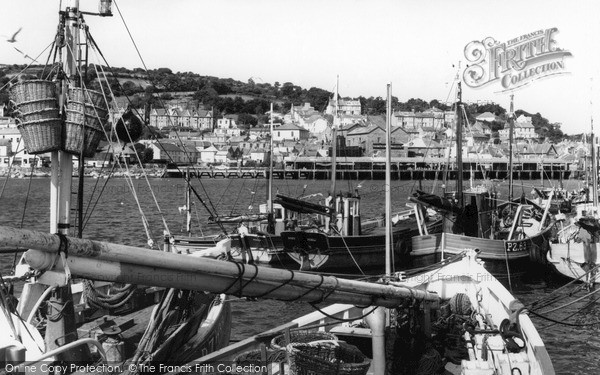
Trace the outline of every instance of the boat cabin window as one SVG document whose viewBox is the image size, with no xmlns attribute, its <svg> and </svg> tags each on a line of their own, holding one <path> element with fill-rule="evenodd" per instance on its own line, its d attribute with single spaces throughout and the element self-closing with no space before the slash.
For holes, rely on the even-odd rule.
<svg viewBox="0 0 600 375">
<path fill-rule="evenodd" d="M 274 211 L 274 219 L 283 219 L 283 209 L 281 208 L 275 208 Z"/>
</svg>

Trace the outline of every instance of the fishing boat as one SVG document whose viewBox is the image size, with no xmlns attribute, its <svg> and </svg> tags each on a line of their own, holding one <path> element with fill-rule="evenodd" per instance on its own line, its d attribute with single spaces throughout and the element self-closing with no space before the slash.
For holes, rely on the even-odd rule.
<svg viewBox="0 0 600 375">
<path fill-rule="evenodd" d="M 518 370 L 522 374 L 554 374 L 552 363 L 544 345 L 525 309 L 485 268 L 473 249 L 433 266 L 427 272 L 389 276 L 373 283 L 251 265 L 241 268 L 235 263 L 165 252 L 153 252 L 145 257 L 146 249 L 76 238 L 67 238 L 70 254 L 65 263 L 57 265 L 56 272 L 68 268 L 73 275 L 115 282 L 130 282 L 151 272 L 162 277 L 148 278 L 148 284 L 216 292 L 221 291 L 251 298 L 272 298 L 286 301 L 299 300 L 312 303 L 319 311 L 294 320 L 284 325 L 199 357 L 184 365 L 205 373 L 222 373 L 226 366 L 254 366 L 244 371 L 251 373 L 266 372 L 266 366 L 270 366 L 273 373 L 290 373 L 286 366 L 295 366 L 303 371 L 338 374 L 342 365 L 358 370 L 357 374 L 384 374 L 386 368 L 394 369 L 394 373 L 437 373 L 445 370 L 453 374 L 514 374 Z M 26 258 L 31 267 L 39 269 L 60 254 L 63 241 L 58 235 L 0 227 L 0 245 L 37 249 L 27 251 Z M 15 362 L 16 369 L 21 369 L 41 358 L 32 341 L 40 339 L 32 326 L 28 331 L 20 327 L 24 338 L 33 333 L 25 352 L 25 358 Z M 352 353 L 351 360 L 340 362 L 346 352 Z M 324 333 L 329 334 L 327 343 L 322 342 Z M 337 367 L 331 370 L 327 366 L 327 361 Z M 386 323 L 386 312 L 391 318 L 391 324 Z M 318 307 L 327 302 L 335 304 L 325 307 Z M 15 324 L 24 324 L 14 316 Z"/>
<path fill-rule="evenodd" d="M 592 196 L 592 202 L 585 201 L 574 204 L 573 212 L 564 213 L 558 217 L 557 232 L 550 242 L 550 248 L 547 254 L 548 263 L 560 274 L 569 278 L 583 281 L 592 285 L 600 282 L 598 271 L 600 264 L 597 254 L 597 248 L 600 241 L 600 210 L 598 194 L 598 147 L 596 138 L 594 134 L 592 121 L 591 128 L 592 132 L 590 141 L 591 153 L 591 185 L 590 192 Z"/>
<path fill-rule="evenodd" d="M 542 208 L 534 202 L 525 198 L 512 199 L 512 173 L 509 173 L 509 200 L 499 204 L 498 194 L 493 183 L 489 181 L 483 185 L 463 189 L 462 136 L 462 122 L 461 83 L 458 81 L 456 112 L 456 160 L 458 171 L 456 192 L 447 192 L 441 196 L 418 191 L 410 200 L 418 205 L 436 210 L 443 216 L 443 232 L 436 234 L 429 234 L 423 228 L 423 234 L 412 238 L 412 249 L 411 256 L 414 267 L 430 264 L 446 256 L 458 254 L 466 247 L 472 246 L 481 249 L 480 258 L 485 261 L 493 274 L 507 278 L 516 277 L 533 270 L 530 265 L 536 263 L 545 264 L 545 255 L 554 222 L 549 212 L 550 203 Z M 513 101 L 511 95 L 509 144 L 512 148 Z M 512 165 L 512 151 L 510 151 L 509 165 Z"/>
<path fill-rule="evenodd" d="M 363 273 L 367 270 L 382 270 L 386 259 L 383 255 L 386 251 L 387 231 L 385 225 L 377 225 L 391 219 L 391 213 L 380 222 L 372 221 L 375 225 L 364 226 L 361 220 L 360 199 L 358 192 L 343 194 L 336 194 L 336 166 L 337 148 L 336 123 L 332 129 L 333 135 L 331 185 L 329 195 L 323 206 L 311 205 L 290 197 L 278 195 L 276 202 L 289 209 L 306 210 L 318 214 L 320 219 L 320 225 L 306 229 L 293 228 L 281 233 L 284 249 L 293 260 L 297 262 L 302 270 L 358 272 Z M 441 221 L 436 217 L 429 217 L 427 210 L 415 206 L 410 210 L 396 213 L 393 231 L 391 239 L 394 256 L 393 264 L 405 267 L 411 248 L 410 238 L 422 232 L 422 228 L 434 234 L 441 229 Z M 391 187 L 391 172 L 389 167 L 391 155 L 390 147 L 391 121 L 391 98 L 388 99 L 386 122 L 387 131 L 386 186 Z M 337 117 L 338 94 L 336 90 L 335 100 Z"/>
<path fill-rule="evenodd" d="M 318 311 L 271 330 L 210 353 L 203 354 L 178 368 L 204 373 L 265 373 L 271 367 L 271 373 L 368 374 L 384 375 L 387 368 L 395 373 L 437 373 L 446 370 L 456 374 L 515 374 L 554 374 L 553 366 L 544 345 L 524 308 L 483 266 L 475 249 L 470 249 L 419 274 L 391 274 L 392 244 L 391 192 L 386 190 L 386 276 L 371 282 L 244 264 L 170 252 L 151 251 L 141 248 L 35 231 L 0 226 L 0 248 L 27 248 L 24 258 L 31 269 L 38 271 L 51 269 L 59 279 L 67 274 L 108 282 L 141 283 L 151 286 L 230 294 L 254 299 L 267 298 L 288 301 L 305 301 L 311 303 Z M 55 353 L 42 354 L 38 347 L 41 338 L 33 326 L 28 326 L 3 305 L 0 322 L 8 327 L 12 321 L 24 342 L 18 355 L 6 349 L 13 370 L 22 371 Z M 98 347 L 99 365 L 108 364 L 105 353 L 95 339 L 89 338 L 84 341 Z M 79 341 L 59 348 L 61 354 L 73 354 Z M 157 367 L 139 366 L 133 369 L 145 372 Z M 225 328 L 226 322 L 215 326 L 217 332 Z M 14 345 L 15 334 L 4 347 Z M 62 258 L 67 248 L 69 256 Z"/>
<path fill-rule="evenodd" d="M 83 71 L 88 68 L 87 53 L 99 53 L 83 15 L 111 16 L 111 1 L 101 0 L 98 14 L 80 9 L 78 0 L 65 1 L 65 8 L 59 10 L 59 23 L 53 51 L 55 58 L 59 56 L 48 79 L 25 79 L 10 87 L 10 95 L 18 110 L 18 126 L 28 152 L 32 154 L 51 153 L 50 205 L 50 232 L 61 239 L 60 254 L 46 259 L 38 271 L 33 271 L 25 254 L 13 276 L 3 277 L 1 287 L 0 351 L 2 363 L 34 364 L 62 362 L 73 366 L 90 363 L 100 358 L 115 366 L 126 362 L 139 365 L 168 361 L 182 363 L 227 345 L 229 341 L 231 311 L 225 295 L 166 286 L 157 287 L 145 282 L 145 277 L 152 278 L 152 272 L 139 275 L 139 279 L 123 283 L 103 282 L 109 280 L 70 272 L 69 264 L 73 241 L 82 237 L 84 222 L 83 209 L 84 159 L 94 155 L 103 136 L 109 139 L 107 129 L 110 95 L 106 86 L 100 84 L 101 92 L 90 90 Z M 141 127 L 140 119 L 130 111 L 125 111 L 114 124 L 113 130 L 121 142 L 131 142 L 136 139 L 134 131 Z M 76 222 L 72 223 L 71 208 L 73 156 L 77 157 L 79 178 Z M 138 256 L 161 253 L 148 234 L 148 245 L 156 249 L 144 249 Z M 0 241 L 3 245 L 11 235 L 8 230 Z M 71 368 L 59 372 L 90 371 Z M 22 293 L 13 295 L 17 282 Z M 134 177 L 127 171 L 123 171 L 124 178 Z M 28 248 L 17 246 L 16 251 L 22 252 Z M 29 366 L 24 372 L 36 372 Z M 126 372 L 122 369 L 113 372 Z"/>
<path fill-rule="evenodd" d="M 189 177 L 191 173 L 186 173 L 186 204 L 184 208 L 186 215 L 186 235 L 173 235 L 170 239 L 174 251 L 201 251 L 205 256 L 216 257 L 223 257 L 245 263 L 269 265 L 275 267 L 284 268 L 295 265 L 284 250 L 280 234 L 285 230 L 288 222 L 298 222 L 298 214 L 273 201 L 272 193 L 273 189 L 272 183 L 273 167 L 272 155 L 273 151 L 273 117 L 272 119 L 273 105 L 271 105 L 270 131 L 271 129 L 270 162 L 268 177 L 266 203 L 259 204 L 259 214 L 219 215 L 203 202 L 199 195 L 195 194 L 207 210 L 209 214 L 209 223 L 219 225 L 223 233 L 210 236 L 198 236 L 193 234 L 191 228 L 191 192 L 193 188 Z M 225 227 L 228 223 L 239 225 L 229 234 Z M 218 243 L 226 238 L 229 238 L 228 247 Z M 205 250 L 218 245 L 221 251 Z"/>
</svg>

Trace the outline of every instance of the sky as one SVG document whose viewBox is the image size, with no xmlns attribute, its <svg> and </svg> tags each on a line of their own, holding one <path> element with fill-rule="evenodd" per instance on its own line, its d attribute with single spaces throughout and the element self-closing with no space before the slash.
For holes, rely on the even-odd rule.
<svg viewBox="0 0 600 375">
<path fill-rule="evenodd" d="M 451 0 L 118 0 L 113 3 L 113 17 L 85 16 L 91 32 L 111 66 L 133 68 L 143 66 L 128 35 L 118 7 L 147 67 L 151 69 L 162 67 L 247 82 L 250 77 L 257 83 L 291 82 L 304 88 L 317 87 L 334 92 L 338 75 L 341 96 L 386 97 L 386 84 L 392 83 L 392 93 L 402 102 L 414 97 L 428 100 L 453 101 L 455 76 L 463 77 L 463 71 L 470 63 L 465 56 L 465 47 L 471 42 L 491 37 L 502 43 L 536 31 L 557 28 L 553 35 L 554 45 L 573 54 L 562 59 L 566 73 L 535 81 L 513 92 L 515 107 L 531 113 L 539 112 L 552 123 L 561 123 L 563 132 L 570 134 L 590 132 L 591 119 L 600 122 L 600 1 L 594 0 Z M 22 27 L 15 43 L 8 43 L 0 36 L 0 63 L 21 64 L 31 62 L 12 47 L 16 47 L 30 56 L 38 56 L 54 40 L 60 0 L 0 0 L 1 23 L 0 34 L 9 36 Z M 493 101 L 508 109 L 510 98 L 497 81 L 485 87 L 473 88 L 463 84 L 463 102 Z M 80 9 L 93 12 L 98 10 L 96 0 L 80 0 Z M 45 51 L 39 61 L 47 60 Z"/>
</svg>

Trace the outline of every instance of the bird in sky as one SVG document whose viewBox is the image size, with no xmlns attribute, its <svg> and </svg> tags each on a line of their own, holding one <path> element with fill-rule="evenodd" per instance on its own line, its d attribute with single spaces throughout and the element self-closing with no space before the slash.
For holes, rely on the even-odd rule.
<svg viewBox="0 0 600 375">
<path fill-rule="evenodd" d="M 22 30 L 22 27 L 20 27 L 10 38 L 6 40 L 7 42 L 11 43 L 15 43 L 17 41 L 16 38 L 17 34 Z M 4 35 L 2 36 L 6 37 L 8 36 Z"/>
<path fill-rule="evenodd" d="M 27 59 L 29 59 L 33 61 L 33 62 L 37 62 L 37 60 L 31 57 L 19 49 L 15 47 L 13 47 L 16 51 L 20 53 Z"/>
</svg>

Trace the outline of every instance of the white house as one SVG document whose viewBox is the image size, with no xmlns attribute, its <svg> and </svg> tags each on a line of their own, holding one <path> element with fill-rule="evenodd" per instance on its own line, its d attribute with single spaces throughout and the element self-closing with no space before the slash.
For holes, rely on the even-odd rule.
<svg viewBox="0 0 600 375">
<path fill-rule="evenodd" d="M 219 150 L 215 147 L 211 145 L 210 147 L 200 150 L 199 151 L 200 157 L 200 161 L 208 163 L 214 163 L 215 161 L 215 156 Z"/>
<path fill-rule="evenodd" d="M 309 138 L 309 131 L 303 128 L 293 124 L 286 124 L 279 127 L 273 131 L 273 141 L 298 140 L 305 140 Z"/>
<path fill-rule="evenodd" d="M 263 150 L 265 149 L 257 149 L 259 150 L 254 150 L 250 151 L 250 160 L 257 161 L 255 162 L 261 163 L 265 161 L 267 157 L 268 153 Z"/>
<path fill-rule="evenodd" d="M 323 116 L 315 114 L 306 118 L 301 118 L 301 123 L 302 127 L 308 130 L 311 134 L 315 135 L 320 134 L 324 132 L 329 129 L 329 124 L 327 120 Z"/>
<path fill-rule="evenodd" d="M 215 153 L 214 158 L 215 163 L 227 163 L 228 161 L 228 151 L 226 150 L 220 150 Z"/>
<path fill-rule="evenodd" d="M 221 129 L 237 128 L 237 125 L 235 119 L 226 117 L 224 118 L 217 119 L 217 123 L 216 128 Z"/>
<path fill-rule="evenodd" d="M 359 115 L 361 114 L 361 105 L 360 100 L 338 99 L 337 104 L 338 114 Z M 329 100 L 328 105 L 326 109 L 326 114 L 334 115 L 336 107 L 336 100 L 337 99 L 333 98 Z"/>
<path fill-rule="evenodd" d="M 535 128 L 531 122 L 531 118 L 524 115 L 520 115 L 514 123 L 514 130 L 513 137 L 516 139 L 534 139 L 539 137 L 535 132 Z M 500 138 L 505 139 L 509 139 L 509 127 L 507 123 L 504 129 L 499 130 L 499 134 Z"/>
<path fill-rule="evenodd" d="M 24 167 L 30 167 L 34 160 L 36 160 L 36 155 L 29 154 L 26 150 L 19 130 L 15 127 L 7 127 L 5 128 L 0 128 L 0 140 L 4 139 L 9 140 L 12 146 L 12 157 L 14 157 L 13 163 L 20 164 Z M 39 164 L 40 154 L 37 159 Z"/>
<path fill-rule="evenodd" d="M 9 139 L 0 139 L 0 167 L 7 167 L 10 163 L 10 158 L 12 155 L 12 141 Z"/>
</svg>

